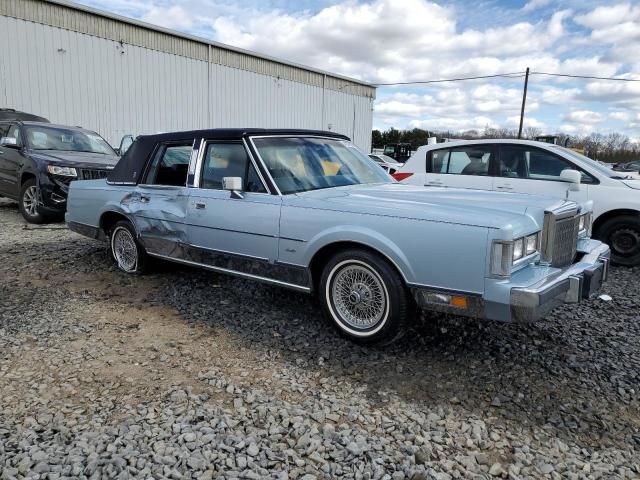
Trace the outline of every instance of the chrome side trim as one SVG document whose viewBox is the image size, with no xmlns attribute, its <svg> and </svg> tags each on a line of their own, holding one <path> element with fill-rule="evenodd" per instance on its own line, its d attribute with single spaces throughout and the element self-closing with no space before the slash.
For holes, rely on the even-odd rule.
<svg viewBox="0 0 640 480">
<path fill-rule="evenodd" d="M 268 278 L 218 267 L 203 264 L 187 260 L 179 259 L 147 251 L 148 255 L 166 260 L 191 266 L 195 266 L 220 273 L 228 274 L 242 278 L 258 281 L 283 287 L 306 293 L 311 293 L 311 288 L 302 286 Z"/>
</svg>

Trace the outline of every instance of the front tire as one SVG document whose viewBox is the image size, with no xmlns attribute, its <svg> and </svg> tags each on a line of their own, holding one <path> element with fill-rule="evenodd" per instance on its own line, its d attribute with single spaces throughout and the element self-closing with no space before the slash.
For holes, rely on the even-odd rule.
<svg viewBox="0 0 640 480">
<path fill-rule="evenodd" d="M 41 197 L 40 187 L 38 186 L 35 178 L 30 178 L 23 183 L 20 191 L 19 208 L 20 212 L 25 220 L 29 223 L 36 224 L 46 223 L 47 219 L 40 211 Z"/>
<path fill-rule="evenodd" d="M 621 215 L 606 221 L 598 230 L 596 237 L 609 245 L 611 249 L 611 259 L 614 264 L 631 267 L 640 265 L 640 217 L 629 215 Z"/>
<path fill-rule="evenodd" d="M 334 256 L 325 267 L 320 280 L 319 296 L 328 318 L 343 336 L 360 343 L 388 344 L 402 337 L 407 320 L 410 302 L 408 293 L 403 280 L 393 266 L 377 255 L 366 250 L 354 249 L 341 252 Z"/>
<path fill-rule="evenodd" d="M 125 220 L 122 220 L 115 223 L 109 233 L 109 241 L 111 258 L 118 269 L 128 274 L 140 274 L 144 272 L 148 262 L 148 257 L 144 248 L 137 240 L 135 231 L 131 223 Z"/>
</svg>

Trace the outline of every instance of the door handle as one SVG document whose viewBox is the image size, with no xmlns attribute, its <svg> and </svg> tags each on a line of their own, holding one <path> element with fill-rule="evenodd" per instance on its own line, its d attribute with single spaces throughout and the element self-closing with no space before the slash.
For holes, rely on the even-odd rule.
<svg viewBox="0 0 640 480">
<path fill-rule="evenodd" d="M 443 182 L 439 181 L 430 181 L 425 184 L 425 186 L 429 185 L 434 186 L 442 186 L 443 184 Z"/>
<path fill-rule="evenodd" d="M 140 201 L 143 203 L 148 203 L 150 201 L 150 197 L 147 195 L 142 194 L 141 196 L 140 194 Z"/>
<path fill-rule="evenodd" d="M 205 209 L 206 207 L 206 203 L 202 202 L 196 202 L 195 204 L 195 208 L 198 209 Z"/>
<path fill-rule="evenodd" d="M 500 190 L 513 190 L 513 187 L 509 185 L 500 185 L 496 187 L 496 188 Z"/>
</svg>

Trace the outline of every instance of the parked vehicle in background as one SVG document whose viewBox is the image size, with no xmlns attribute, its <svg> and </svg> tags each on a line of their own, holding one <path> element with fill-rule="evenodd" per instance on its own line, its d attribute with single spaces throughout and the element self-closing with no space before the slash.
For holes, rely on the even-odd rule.
<svg viewBox="0 0 640 480">
<path fill-rule="evenodd" d="M 594 201 L 594 237 L 610 245 L 614 262 L 622 265 L 633 266 L 640 265 L 640 181 L 638 177 L 615 171 L 591 159 L 572 150 L 558 145 L 533 141 L 504 139 L 493 140 L 463 141 L 419 147 L 412 157 L 393 177 L 404 183 L 440 188 L 460 188 L 545 195 L 571 199 L 580 202 L 590 200 Z M 582 188 L 567 191 L 567 181 L 571 181 L 571 173 L 565 177 L 567 171 L 578 171 Z"/>
<path fill-rule="evenodd" d="M 55 218 L 61 218 L 65 211 L 69 184 L 76 179 L 86 179 L 105 178 L 108 172 L 117 162 L 119 158 L 107 142 L 95 132 L 76 127 L 63 126 L 40 122 L 24 121 L 0 121 L 0 195 L 17 200 L 23 217 L 30 223 L 42 223 Z"/>
<path fill-rule="evenodd" d="M 613 170 L 617 171 L 626 172 L 636 172 L 640 171 L 640 161 L 631 161 L 633 162 L 619 163 L 613 166 Z"/>
<path fill-rule="evenodd" d="M 378 164 L 386 171 L 391 174 L 395 173 L 403 164 L 395 161 L 394 159 L 383 154 L 369 154 L 368 156 Z"/>
<path fill-rule="evenodd" d="M 490 192 L 428 190 L 394 182 L 343 136 L 332 133 L 295 130 L 230 129 L 183 132 L 138 137 L 107 179 L 71 183 L 66 220 L 70 229 L 90 237 L 108 239 L 111 255 L 118 268 L 127 273 L 140 273 L 151 256 L 316 294 L 339 332 L 353 339 L 368 342 L 387 342 L 399 337 L 409 322 L 413 301 L 422 308 L 502 321 L 528 321 L 540 319 L 556 306 L 565 302 L 577 302 L 596 293 L 607 276 L 609 247 L 589 238 L 591 204 L 526 195 L 503 195 Z"/>
<path fill-rule="evenodd" d="M 9 108 L 0 108 L 0 121 L 31 121 L 44 122 L 49 123 L 49 120 L 43 117 Z"/>
<path fill-rule="evenodd" d="M 412 146 L 408 143 L 396 143 L 392 144 L 388 144 L 384 146 L 383 154 L 394 159 L 397 162 L 403 163 L 407 161 L 410 157 L 412 153 Z"/>
</svg>

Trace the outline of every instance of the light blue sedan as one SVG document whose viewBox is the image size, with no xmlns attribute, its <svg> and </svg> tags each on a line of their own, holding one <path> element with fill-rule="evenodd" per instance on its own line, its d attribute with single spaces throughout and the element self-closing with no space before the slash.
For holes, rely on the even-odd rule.
<svg viewBox="0 0 640 480">
<path fill-rule="evenodd" d="M 108 239 L 113 260 L 121 271 L 132 274 L 144 271 L 149 256 L 265 282 L 317 295 L 329 318 L 343 335 L 362 342 L 387 342 L 399 337 L 412 319 L 412 307 L 500 321 L 537 321 L 561 303 L 576 303 L 595 294 L 608 275 L 609 247 L 590 238 L 591 205 L 528 195 L 449 189 L 429 189 L 396 183 L 344 137 L 335 133 L 297 130 L 221 129 L 139 136 L 106 180 L 78 181 L 71 183 L 66 220 L 70 229 L 90 237 Z"/>
</svg>

